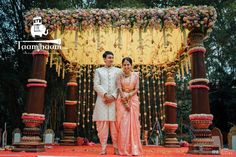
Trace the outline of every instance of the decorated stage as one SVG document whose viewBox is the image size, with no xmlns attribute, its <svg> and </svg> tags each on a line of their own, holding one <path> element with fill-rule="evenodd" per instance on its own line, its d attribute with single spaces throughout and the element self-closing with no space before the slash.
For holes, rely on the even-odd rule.
<svg viewBox="0 0 236 157">
<path fill-rule="evenodd" d="M 34 153 L 18 152 L 4 151 L 0 152 L 0 157 L 29 157 L 63 157 L 68 156 L 73 157 L 94 157 L 100 156 L 107 157 L 112 156 L 116 156 L 118 155 L 113 155 L 113 148 L 110 144 L 108 147 L 108 154 L 104 156 L 105 155 L 99 155 L 100 147 L 100 145 L 95 145 L 93 146 L 51 146 L 47 148 L 45 152 Z M 142 156 L 147 157 L 171 157 L 171 156 L 175 157 L 179 157 L 186 156 L 184 157 L 192 156 L 201 156 L 197 155 L 187 154 L 188 147 L 174 148 L 167 148 L 159 146 L 144 146 L 144 152 Z M 221 155 L 202 155 L 200 155 L 206 157 L 211 156 L 236 157 L 236 151 L 226 149 L 222 149 L 224 150 L 221 150 Z"/>
</svg>

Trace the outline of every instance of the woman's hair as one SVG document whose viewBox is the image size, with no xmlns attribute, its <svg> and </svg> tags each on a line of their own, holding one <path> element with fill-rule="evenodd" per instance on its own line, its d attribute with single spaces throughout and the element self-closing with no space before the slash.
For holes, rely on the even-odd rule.
<svg viewBox="0 0 236 157">
<path fill-rule="evenodd" d="M 122 59 L 122 63 L 123 65 L 124 61 L 128 61 L 132 66 L 132 59 L 130 57 L 126 57 Z"/>
<path fill-rule="evenodd" d="M 106 51 L 103 53 L 103 57 L 104 59 L 109 55 L 115 56 L 114 55 L 111 51 L 110 51 Z"/>
</svg>

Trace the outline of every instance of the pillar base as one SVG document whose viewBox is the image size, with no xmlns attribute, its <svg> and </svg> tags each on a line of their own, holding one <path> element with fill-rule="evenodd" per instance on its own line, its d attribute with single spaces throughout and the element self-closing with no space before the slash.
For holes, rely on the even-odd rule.
<svg viewBox="0 0 236 157">
<path fill-rule="evenodd" d="M 21 142 L 19 143 L 14 144 L 15 149 L 14 147 L 13 151 L 17 152 L 21 151 L 30 152 L 41 152 L 45 151 L 44 144 L 42 141 L 40 137 L 40 131 L 39 127 L 43 122 L 45 120 L 45 116 L 42 114 L 24 113 L 23 112 L 22 117 L 23 123 L 25 124 L 25 128 L 23 130 L 23 137 L 21 138 Z"/>
<path fill-rule="evenodd" d="M 219 147 L 215 145 L 216 146 L 212 145 L 208 145 L 194 144 L 190 144 L 189 147 L 188 153 L 192 154 L 207 155 L 220 155 L 220 149 Z"/>
<path fill-rule="evenodd" d="M 164 124 L 164 129 L 165 133 L 166 133 L 164 142 L 164 146 L 170 148 L 176 148 L 180 147 L 180 145 L 178 141 L 177 136 L 175 132 L 177 130 L 178 126 L 178 124 Z"/>
<path fill-rule="evenodd" d="M 192 114 L 189 116 L 191 123 L 191 124 L 194 129 L 193 128 L 193 133 L 194 137 L 191 144 L 190 143 L 188 153 L 193 154 L 198 154 L 215 155 L 220 154 L 220 150 L 219 146 L 213 144 L 213 141 L 211 131 L 207 128 L 212 124 L 213 116 L 214 115 L 208 114 Z"/>
<path fill-rule="evenodd" d="M 20 142 L 22 143 L 14 144 L 15 149 L 14 147 L 13 151 L 15 152 L 19 152 L 23 151 L 28 152 L 43 152 L 45 151 L 44 144 L 45 143 L 26 143 Z"/>
<path fill-rule="evenodd" d="M 60 145 L 67 146 L 71 146 L 76 145 L 76 139 L 74 135 L 75 134 L 74 131 L 76 127 L 76 123 L 72 123 L 64 122 L 63 125 L 64 129 L 63 134 L 64 135 L 62 140 L 60 140 Z"/>
<path fill-rule="evenodd" d="M 180 145 L 178 141 L 176 133 L 167 133 L 165 138 L 164 145 L 165 147 L 172 148 L 176 148 L 180 147 Z"/>
</svg>

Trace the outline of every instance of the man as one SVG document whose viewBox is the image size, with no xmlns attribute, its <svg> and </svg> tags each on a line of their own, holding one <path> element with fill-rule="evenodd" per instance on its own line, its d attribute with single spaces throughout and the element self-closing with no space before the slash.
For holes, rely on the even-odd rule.
<svg viewBox="0 0 236 157">
<path fill-rule="evenodd" d="M 117 129 L 115 124 L 116 118 L 116 112 L 115 101 L 117 97 L 117 91 L 116 80 L 121 71 L 120 69 L 113 66 L 113 63 L 114 57 L 113 53 L 109 51 L 105 51 L 104 55 L 103 53 L 103 58 L 105 63 L 105 67 L 103 67 L 96 69 L 94 79 L 94 89 L 97 93 L 97 98 L 93 114 L 93 121 L 96 121 L 97 131 L 98 131 L 98 135 L 102 148 L 101 152 L 100 154 L 104 155 L 107 153 L 106 149 L 109 130 L 110 129 L 114 150 L 114 154 L 118 155 L 117 142 Z"/>
</svg>

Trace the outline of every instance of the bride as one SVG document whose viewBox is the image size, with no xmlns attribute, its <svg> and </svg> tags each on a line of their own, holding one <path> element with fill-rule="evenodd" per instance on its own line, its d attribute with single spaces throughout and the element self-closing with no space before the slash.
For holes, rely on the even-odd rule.
<svg viewBox="0 0 236 157">
<path fill-rule="evenodd" d="M 139 74 L 136 72 L 132 72 L 132 59 L 128 57 L 122 59 L 122 66 L 123 72 L 117 79 L 117 86 L 119 91 L 119 95 L 117 101 L 117 119 L 118 141 L 118 146 L 119 154 L 122 155 L 141 155 L 142 151 L 142 147 L 140 139 L 140 134 L 139 107 L 140 104 L 139 99 L 137 93 L 139 89 Z"/>
</svg>

